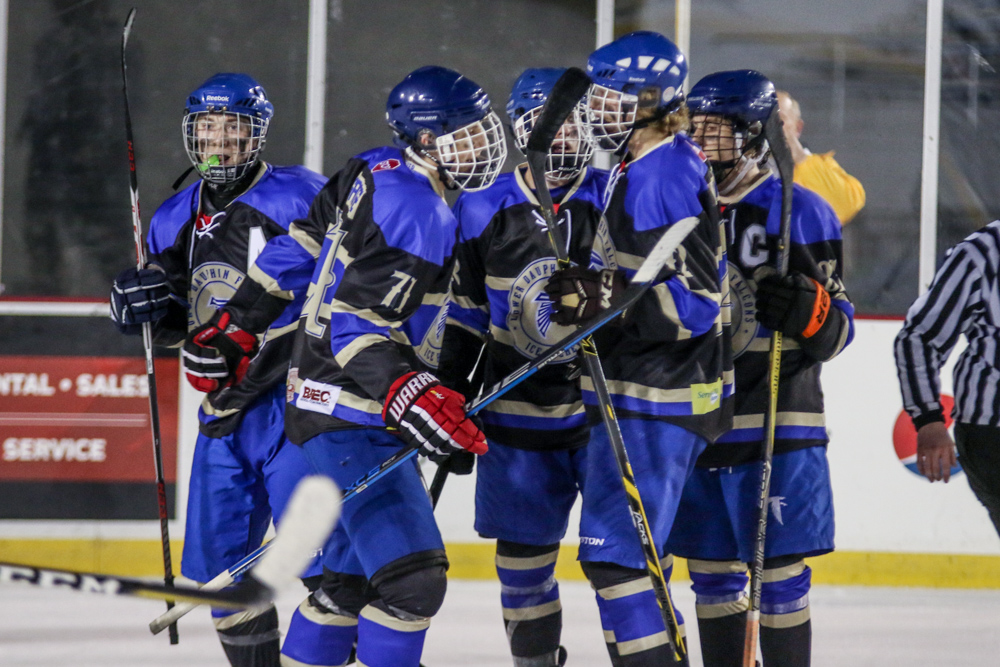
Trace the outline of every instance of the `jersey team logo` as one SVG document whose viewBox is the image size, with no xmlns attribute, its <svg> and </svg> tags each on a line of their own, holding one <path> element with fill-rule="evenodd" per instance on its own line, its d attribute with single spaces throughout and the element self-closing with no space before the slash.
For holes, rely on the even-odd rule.
<svg viewBox="0 0 1000 667">
<path fill-rule="evenodd" d="M 385 170 L 392 170 L 398 168 L 402 164 L 400 160 L 392 158 L 384 160 L 375 165 L 371 170 L 374 173 Z"/>
<path fill-rule="evenodd" d="M 419 359 L 424 363 L 431 368 L 438 368 L 440 361 L 441 349 L 444 332 L 447 320 L 447 308 L 441 306 L 434 320 L 428 328 L 420 344 L 415 351 Z"/>
<path fill-rule="evenodd" d="M 917 467 L 917 432 L 909 415 L 904 411 L 900 411 L 895 422 L 892 436 L 894 449 L 902 465 L 913 474 L 923 478 Z M 943 413 L 945 417 L 945 425 L 950 431 L 953 425 L 952 412 L 954 405 L 954 398 L 946 394 L 941 394 L 941 404 Z M 960 462 L 951 468 L 951 475 L 955 475 L 962 471 Z"/>
<path fill-rule="evenodd" d="M 508 312 L 506 320 L 507 326 L 512 335 L 515 348 L 527 358 L 536 358 L 548 348 L 573 331 L 573 328 L 556 324 L 551 320 L 552 304 L 544 289 L 549 278 L 557 267 L 555 259 L 550 257 L 536 260 L 523 269 L 514 281 L 508 295 Z M 577 357 L 578 345 L 563 352 L 553 360 L 553 363 L 565 363 Z"/>
<path fill-rule="evenodd" d="M 731 261 L 728 263 L 729 273 L 729 300 L 732 311 L 731 318 L 732 344 L 734 359 L 743 354 L 749 347 L 757 335 L 759 324 L 756 318 L 755 294 L 750 282 L 742 273 L 739 267 Z"/>
<path fill-rule="evenodd" d="M 245 277 L 244 273 L 227 264 L 219 262 L 208 262 L 197 267 L 192 273 L 188 297 L 190 306 L 188 320 L 188 325 L 191 330 L 205 323 L 230 300 Z"/>
</svg>

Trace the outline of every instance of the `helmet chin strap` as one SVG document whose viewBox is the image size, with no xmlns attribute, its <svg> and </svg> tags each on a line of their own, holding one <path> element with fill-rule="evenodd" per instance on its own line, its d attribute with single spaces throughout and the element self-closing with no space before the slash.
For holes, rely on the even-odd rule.
<svg viewBox="0 0 1000 667">
<path fill-rule="evenodd" d="M 449 172 L 441 165 L 439 161 L 416 144 L 410 144 L 406 150 L 406 156 L 419 166 L 425 169 L 436 172 L 443 186 L 449 190 L 457 190 L 459 186 Z"/>
</svg>

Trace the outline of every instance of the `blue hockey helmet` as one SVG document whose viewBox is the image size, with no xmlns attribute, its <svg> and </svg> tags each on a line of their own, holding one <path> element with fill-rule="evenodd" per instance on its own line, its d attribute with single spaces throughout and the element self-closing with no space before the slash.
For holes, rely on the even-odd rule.
<svg viewBox="0 0 1000 667">
<path fill-rule="evenodd" d="M 209 78 L 188 96 L 182 126 L 187 154 L 201 177 L 210 183 L 223 184 L 235 182 L 245 175 L 257 162 L 260 152 L 264 147 L 270 120 L 273 115 L 273 105 L 268 100 L 262 86 L 250 76 L 242 73 L 218 73 Z"/>
<path fill-rule="evenodd" d="M 713 73 L 699 80 L 692 88 L 688 95 L 687 104 L 692 114 L 721 115 L 748 129 L 756 123 L 764 124 L 778 102 L 773 83 L 761 73 L 754 70 L 737 70 Z"/>
<path fill-rule="evenodd" d="M 588 59 L 587 72 L 593 81 L 588 97 L 588 104 L 595 137 L 602 148 L 617 149 L 622 145 L 636 122 L 636 109 L 650 110 L 650 119 L 661 118 L 678 108 L 684 100 L 684 85 L 687 78 L 688 68 L 685 56 L 671 41 L 659 33 L 648 31 L 635 31 L 595 50 Z"/>
<path fill-rule="evenodd" d="M 483 189 L 494 182 L 506 158 L 506 146 L 499 118 L 492 109 L 489 97 L 479 85 L 455 71 L 440 66 L 426 66 L 411 72 L 390 92 L 386 107 L 386 120 L 394 132 L 394 141 L 398 147 L 411 149 L 418 158 L 427 157 L 434 161 L 448 186 L 471 190 Z"/>
<path fill-rule="evenodd" d="M 554 85 L 566 70 L 565 68 L 529 68 L 522 73 L 513 85 L 506 109 L 518 149 L 526 155 L 528 140 L 535 123 Z M 546 164 L 546 176 L 556 182 L 562 182 L 577 176 L 589 162 L 594 150 L 593 138 L 586 120 L 586 109 L 582 101 L 570 114 L 557 134 L 550 148 Z"/>
<path fill-rule="evenodd" d="M 755 70 L 734 70 L 714 73 L 703 78 L 692 87 L 687 102 L 693 117 L 692 136 L 702 147 L 711 164 L 720 188 L 728 192 L 740 183 L 752 164 L 762 165 L 768 157 L 769 147 L 764 129 L 767 120 L 778 104 L 774 85 L 767 77 Z"/>
</svg>

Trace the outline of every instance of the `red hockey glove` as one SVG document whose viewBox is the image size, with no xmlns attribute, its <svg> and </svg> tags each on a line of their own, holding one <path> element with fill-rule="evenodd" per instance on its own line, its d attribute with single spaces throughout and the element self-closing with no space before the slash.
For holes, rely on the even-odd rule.
<svg viewBox="0 0 1000 667">
<path fill-rule="evenodd" d="M 758 321 L 769 329 L 780 332 L 785 335 L 807 338 L 814 336 L 821 328 L 826 321 L 831 305 L 830 295 L 818 282 L 800 273 L 791 273 L 782 278 L 772 274 L 761 278 L 757 283 L 756 297 L 757 317 Z"/>
<path fill-rule="evenodd" d="M 624 272 L 612 269 L 594 270 L 576 266 L 554 271 L 546 286 L 545 290 L 553 304 L 552 321 L 564 325 L 576 325 L 596 317 L 611 307 L 611 303 L 627 286 Z"/>
<path fill-rule="evenodd" d="M 484 454 L 488 449 L 484 434 L 464 410 L 464 396 L 443 386 L 434 375 L 426 372 L 410 372 L 397 379 L 390 387 L 383 410 L 383 418 L 387 426 L 397 430 L 400 437 L 406 442 L 419 445 L 422 454 L 436 459 L 454 452 L 466 450 L 475 454 Z"/>
<path fill-rule="evenodd" d="M 186 376 L 189 383 L 196 389 L 203 392 L 211 392 L 225 386 L 230 386 L 241 381 L 245 375 L 251 359 L 257 351 L 258 340 L 255 336 L 230 323 L 230 314 L 224 311 L 217 311 L 210 321 L 189 333 L 184 345 L 183 356 Z"/>
</svg>

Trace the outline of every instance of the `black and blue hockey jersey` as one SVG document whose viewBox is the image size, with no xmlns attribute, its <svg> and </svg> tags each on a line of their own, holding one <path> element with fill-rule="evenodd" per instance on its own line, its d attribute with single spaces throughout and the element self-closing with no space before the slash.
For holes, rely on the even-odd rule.
<svg viewBox="0 0 1000 667">
<path fill-rule="evenodd" d="M 736 379 L 734 427 L 698 458 L 699 467 L 719 467 L 736 465 L 759 459 L 762 448 L 764 417 L 769 399 L 768 374 L 771 331 L 757 322 L 755 269 L 773 264 L 780 231 L 781 180 L 771 174 L 723 209 L 723 221 L 727 228 L 730 286 L 733 311 L 732 324 Z M 794 185 L 790 226 L 789 271 L 801 273 L 821 284 L 830 294 L 833 307 L 827 317 L 836 319 L 838 330 L 821 349 L 804 349 L 801 342 L 790 336 L 783 336 L 775 436 L 775 454 L 828 443 L 820 378 L 821 363 L 836 356 L 853 338 L 853 308 L 842 281 L 841 225 L 832 208 L 816 193 Z"/>
<path fill-rule="evenodd" d="M 478 348 L 485 343 L 483 380 L 488 387 L 537 356 L 573 330 L 551 321 L 552 304 L 544 289 L 557 264 L 535 194 L 524 180 L 524 166 L 500 176 L 494 185 L 483 191 L 462 194 L 454 208 L 459 226 L 459 242 L 455 249 L 456 267 L 451 289 L 440 376 L 450 384 L 461 386 L 459 378 L 469 375 L 477 358 Z M 486 436 L 509 447 L 537 450 L 564 449 L 585 445 L 590 437 L 579 385 L 579 361 L 574 347 L 480 412 Z M 551 191 L 556 204 L 556 216 L 571 262 L 599 269 L 611 265 L 613 252 L 603 219 L 601 200 L 607 181 L 607 172 L 586 168 L 571 185 Z"/>
<path fill-rule="evenodd" d="M 248 276 L 255 273 L 255 259 L 270 240 L 287 235 L 292 220 L 307 214 L 310 203 L 326 181 L 324 177 L 301 166 L 278 167 L 262 162 L 258 175 L 249 188 L 221 211 L 212 213 L 203 205 L 204 182 L 195 183 L 166 200 L 153 215 L 148 233 L 149 263 L 164 268 L 179 317 L 168 317 L 155 324 L 154 331 L 157 344 L 172 346 L 180 344 L 190 330 L 202 325 L 230 300 Z M 270 325 L 259 332 L 261 341 L 260 351 L 253 359 L 243 380 L 235 386 L 223 388 L 206 396 L 200 412 L 201 432 L 216 438 L 230 432 L 238 425 L 241 411 L 262 394 L 285 378 L 295 328 L 304 299 L 304 294 L 299 298 L 286 300 Z"/>
<path fill-rule="evenodd" d="M 300 249 L 290 252 L 287 265 L 294 273 L 295 257 L 306 263 L 309 247 L 319 248 L 296 335 L 288 380 L 286 434 L 298 445 L 322 432 L 351 428 L 383 428 L 382 405 L 391 383 L 410 370 L 433 369 L 438 365 L 457 225 L 451 210 L 431 183 L 432 176 L 410 166 L 397 148 L 377 148 L 354 157 L 326 185 L 315 200 L 307 218 L 296 222 L 296 233 L 309 238 L 295 240 Z M 267 253 L 271 274 L 281 274 L 276 254 Z"/>
<path fill-rule="evenodd" d="M 639 157 L 615 168 L 610 176 L 605 211 L 617 266 L 631 278 L 666 230 L 681 220 L 694 218 L 699 222 L 665 266 L 660 279 L 621 320 L 602 328 L 595 337 L 618 417 L 669 421 L 712 441 L 731 427 L 733 378 L 728 304 L 724 301 L 728 291 L 724 240 L 710 171 L 702 151 L 684 135 L 671 135 Z M 593 422 L 598 421 L 597 402 L 590 377 L 583 376 L 583 395 Z"/>
</svg>

